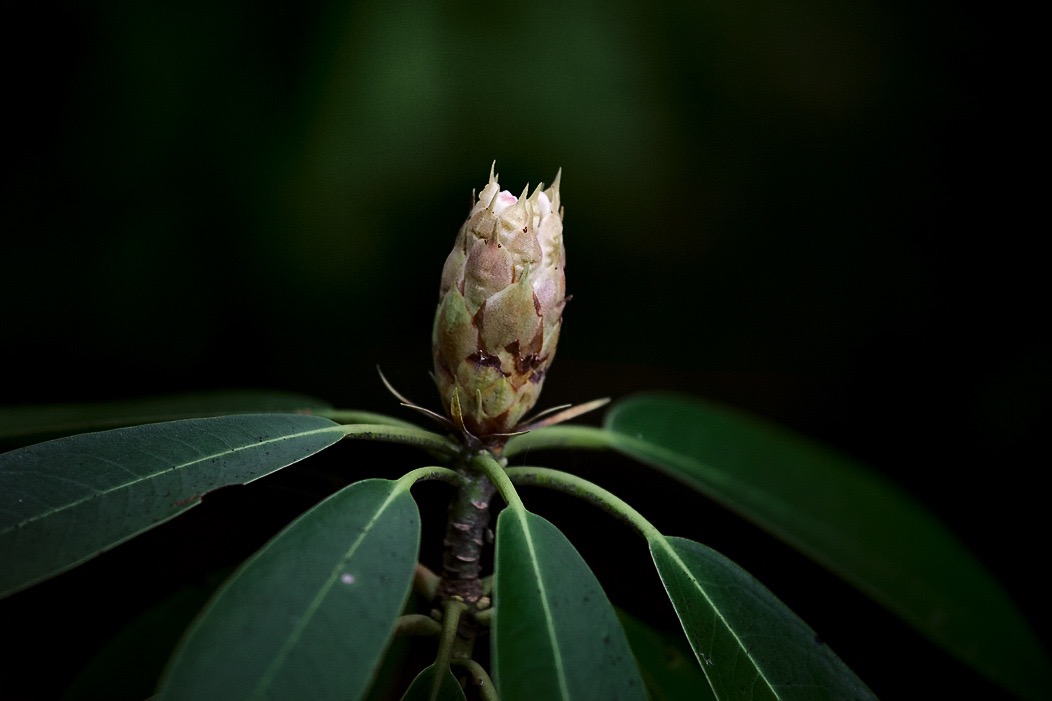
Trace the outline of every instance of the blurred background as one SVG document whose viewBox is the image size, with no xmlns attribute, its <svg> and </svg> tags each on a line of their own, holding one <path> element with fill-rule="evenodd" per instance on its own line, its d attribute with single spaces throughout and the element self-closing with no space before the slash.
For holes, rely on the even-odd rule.
<svg viewBox="0 0 1052 701">
<path fill-rule="evenodd" d="M 1013 84 L 1038 50 L 1018 37 L 1019 22 L 948 2 L 590 1 L 501 5 L 464 2 L 189 2 L 9 3 L 1 32 L 7 108 L 0 187 L 0 333 L 7 369 L 0 386 L 0 405 L 102 400 L 224 388 L 272 388 L 315 394 L 339 406 L 401 413 L 376 378 L 377 364 L 403 393 L 426 405 L 438 405 L 430 378 L 430 331 L 442 263 L 494 159 L 503 186 L 515 193 L 562 170 L 570 305 L 542 405 L 662 388 L 690 392 L 761 414 L 864 460 L 930 505 L 1000 577 L 1048 641 L 1047 610 L 1029 564 L 1047 533 L 1034 460 L 1050 389 L 1045 266 L 1031 244 L 1038 187 L 1015 163 L 1041 146 L 1030 133 L 1038 114 Z M 909 633 L 872 612 L 855 625 L 823 600 L 838 584 L 820 578 L 824 590 L 803 617 L 845 627 L 835 647 L 878 693 L 897 698 L 910 671 L 932 663 L 948 675 L 967 674 L 920 641 L 901 651 Z M 685 509 L 713 527 L 694 534 L 790 591 L 823 576 L 745 527 L 737 519 Z"/>
</svg>

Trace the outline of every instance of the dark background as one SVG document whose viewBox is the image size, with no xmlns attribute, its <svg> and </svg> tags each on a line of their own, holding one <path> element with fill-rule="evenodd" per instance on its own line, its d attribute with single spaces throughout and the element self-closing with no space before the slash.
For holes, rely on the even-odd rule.
<svg viewBox="0 0 1052 701">
<path fill-rule="evenodd" d="M 342 407 L 401 412 L 376 379 L 377 363 L 400 390 L 424 404 L 438 405 L 430 378 L 430 330 L 442 262 L 494 158 L 503 185 L 514 192 L 562 171 L 570 305 L 542 405 L 667 388 L 702 395 L 771 418 L 868 462 L 932 507 L 1001 579 L 1048 643 L 1049 617 L 1033 565 L 1048 547 L 1039 480 L 1048 458 L 1035 458 L 1050 385 L 1044 257 L 1035 249 L 1036 205 L 1048 197 L 1020 162 L 1043 160 L 1028 72 L 1036 63 L 1037 44 L 1026 40 L 1028 21 L 948 2 L 574 2 L 559 3 L 208 3 L 10 4 L 0 34 L 6 100 L 0 195 L 0 334 L 6 363 L 0 405 L 100 400 L 219 388 L 274 388 L 314 394 Z M 181 582 L 233 564 L 345 478 L 391 474 L 421 464 L 415 452 L 340 445 L 333 454 L 263 485 L 224 491 L 179 523 L 7 604 L 10 680 L 41 659 L 56 665 L 31 696 L 56 695 L 99 644 L 159 596 L 149 582 Z M 717 507 L 691 502 L 678 488 L 612 456 L 550 458 L 621 491 L 665 530 L 705 541 L 744 565 L 803 615 L 880 696 L 923 696 L 916 688 L 989 692 L 982 682 L 834 579 Z M 624 597 L 655 586 L 643 560 L 620 560 L 608 521 L 558 498 L 530 493 L 538 509 L 564 528 L 614 541 L 613 551 L 591 550 L 599 577 Z"/>
</svg>

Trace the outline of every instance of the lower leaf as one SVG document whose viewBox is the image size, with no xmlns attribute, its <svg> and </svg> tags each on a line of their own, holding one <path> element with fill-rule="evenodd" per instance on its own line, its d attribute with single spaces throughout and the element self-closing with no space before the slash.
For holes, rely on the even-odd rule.
<svg viewBox="0 0 1052 701">
<path fill-rule="evenodd" d="M 467 701 L 464 692 L 448 667 L 440 670 L 434 664 L 423 670 L 414 680 L 407 691 L 402 697 L 402 701 Z"/>
<path fill-rule="evenodd" d="M 651 553 L 658 571 L 700 665 L 718 699 L 761 699 L 807 701 L 845 701 L 877 698 L 866 686 L 818 637 L 806 624 L 754 578 L 731 561 L 707 547 L 686 538 L 650 537 Z"/>
<path fill-rule="evenodd" d="M 228 581 L 191 628 L 172 661 L 160 687 L 160 699 L 220 700 L 247 698 L 301 699 L 359 699 L 365 694 L 409 593 L 419 545 L 419 513 L 405 483 L 368 479 L 345 488 L 307 512 L 265 546 Z"/>
<path fill-rule="evenodd" d="M 506 508 L 498 518 L 497 530 L 493 638 L 493 677 L 502 701 L 546 699 L 646 699 L 644 686 L 626 637 L 602 588 L 578 552 L 553 524 L 521 508 Z"/>
<path fill-rule="evenodd" d="M 698 665 L 690 649 L 684 645 L 682 636 L 676 630 L 674 639 L 668 634 L 659 631 L 619 609 L 618 615 L 645 682 L 650 701 L 711 701 L 715 699 L 707 680 Z"/>
</svg>

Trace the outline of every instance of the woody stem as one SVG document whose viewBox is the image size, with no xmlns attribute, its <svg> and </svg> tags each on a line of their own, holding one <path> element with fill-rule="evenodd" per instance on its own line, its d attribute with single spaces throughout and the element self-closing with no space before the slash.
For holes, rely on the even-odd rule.
<svg viewBox="0 0 1052 701">
<path fill-rule="evenodd" d="M 469 604 L 475 605 L 482 595 L 482 583 L 479 578 L 481 570 L 481 551 L 485 544 L 485 534 L 490 522 L 490 502 L 496 488 L 484 474 L 470 470 L 461 471 L 465 479 L 450 504 L 445 538 L 441 580 L 437 593 L 439 601 L 444 601 L 457 597 Z"/>
</svg>

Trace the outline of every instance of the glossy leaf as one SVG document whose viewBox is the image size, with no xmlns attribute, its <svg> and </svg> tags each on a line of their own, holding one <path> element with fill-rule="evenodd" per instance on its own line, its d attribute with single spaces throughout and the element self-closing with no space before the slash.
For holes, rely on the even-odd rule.
<svg viewBox="0 0 1052 701">
<path fill-rule="evenodd" d="M 945 527 L 913 500 L 883 478 L 848 459 L 784 430 L 714 404 L 672 395 L 642 395 L 619 403 L 606 417 L 611 447 L 660 469 L 750 519 L 850 581 L 961 659 L 1015 692 L 1030 698 L 1047 698 L 1052 692 L 1049 662 L 1033 632 L 1001 587 Z"/>
<path fill-rule="evenodd" d="M 309 396 L 292 393 L 268 391 L 230 391 L 207 393 L 173 395 L 134 400 L 107 402 L 0 407 L 0 439 L 28 436 L 54 436 L 126 426 L 182 419 L 249 413 L 292 413 L 305 410 L 321 410 L 330 407 L 327 403 Z"/>
<path fill-rule="evenodd" d="M 191 508 L 208 492 L 226 485 L 247 483 L 282 468 L 327 447 L 342 438 L 342 428 L 327 419 L 302 415 L 264 414 L 185 420 L 75 435 L 0 454 L 0 563 L 0 596 L 8 594 L 59 573 Z"/>
<path fill-rule="evenodd" d="M 717 699 L 765 699 L 789 701 L 846 701 L 876 698 L 857 676 L 826 646 L 810 628 L 763 586 L 738 566 L 709 548 L 690 540 L 657 536 L 650 540 L 651 552 L 663 583 L 703 671 L 708 678 Z"/>
<path fill-rule="evenodd" d="M 448 667 L 440 672 L 434 664 L 424 669 L 414 680 L 407 691 L 402 697 L 402 701 L 466 701 L 466 695 Z M 436 685 L 436 675 L 440 676 Z"/>
<path fill-rule="evenodd" d="M 405 483 L 382 480 L 364 480 L 345 488 L 301 516 L 244 564 L 224 586 L 191 627 L 161 683 L 160 699 L 221 700 L 249 698 L 296 699 L 358 699 L 364 696 L 408 596 L 415 567 L 420 532 L 419 513 Z"/>
<path fill-rule="evenodd" d="M 585 699 L 645 699 L 645 689 L 624 633 L 603 590 L 580 555 L 556 527 L 543 518 L 524 510 L 506 507 L 499 516 L 497 526 L 493 636 L 493 677 L 502 701 L 545 699 L 558 700 Z"/>
<path fill-rule="evenodd" d="M 619 610 L 618 616 L 639 666 L 650 701 L 714 701 L 715 697 L 690 648 L 684 644 L 683 634 L 677 630 L 674 637 L 655 629 L 642 621 Z"/>
</svg>

